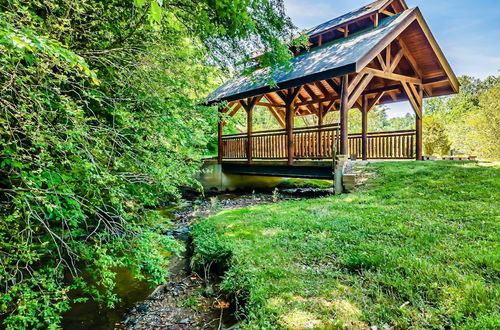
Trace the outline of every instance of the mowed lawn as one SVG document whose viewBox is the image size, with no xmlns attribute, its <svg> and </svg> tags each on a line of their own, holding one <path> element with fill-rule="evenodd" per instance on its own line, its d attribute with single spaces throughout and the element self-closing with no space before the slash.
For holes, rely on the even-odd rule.
<svg viewBox="0 0 500 330">
<path fill-rule="evenodd" d="M 197 224 L 193 230 L 195 249 L 193 262 L 200 264 L 211 262 L 227 267 L 223 287 L 238 298 L 239 304 L 243 303 L 247 318 L 243 325 L 250 328 L 371 328 L 433 328 L 500 329 L 500 292 L 499 283 L 500 261 L 500 168 L 492 164 L 479 164 L 463 162 L 385 162 L 367 165 L 363 170 L 372 175 L 367 184 L 355 193 L 312 200 L 295 201 L 222 212 Z"/>
</svg>

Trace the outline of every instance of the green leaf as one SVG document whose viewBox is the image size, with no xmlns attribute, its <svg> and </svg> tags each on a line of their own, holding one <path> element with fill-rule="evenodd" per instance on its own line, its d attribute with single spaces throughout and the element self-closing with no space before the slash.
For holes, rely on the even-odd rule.
<svg viewBox="0 0 500 330">
<path fill-rule="evenodd" d="M 151 7 L 151 16 L 153 20 L 159 24 L 160 22 L 161 24 L 161 18 L 162 12 L 161 8 L 157 2 L 155 1 L 153 1 Z"/>
<path fill-rule="evenodd" d="M 141 7 L 144 5 L 145 1 L 146 0 L 134 0 L 134 4 L 135 6 L 140 8 Z"/>
</svg>

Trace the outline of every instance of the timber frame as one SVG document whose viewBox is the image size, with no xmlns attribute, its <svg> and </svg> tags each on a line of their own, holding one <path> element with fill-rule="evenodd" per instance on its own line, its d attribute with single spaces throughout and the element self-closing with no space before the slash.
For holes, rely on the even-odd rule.
<svg viewBox="0 0 500 330">
<path fill-rule="evenodd" d="M 397 21 L 397 26 L 385 34 L 376 45 L 354 63 L 297 78 L 293 81 L 279 82 L 277 89 L 267 86 L 252 88 L 212 99 L 210 103 L 226 101 L 225 107 L 219 109 L 225 116 L 233 116 L 243 108 L 247 115 L 247 132 L 241 134 L 223 135 L 224 121 L 219 122 L 219 162 L 226 160 L 245 160 L 248 165 L 256 159 L 286 160 L 288 166 L 301 159 L 327 159 L 335 153 L 366 159 L 422 159 L 422 122 L 424 97 L 447 95 L 458 91 L 458 81 L 430 32 L 418 8 L 409 10 L 403 0 L 381 0 L 367 6 L 377 10 L 367 12 L 359 18 L 326 29 L 319 26 L 319 33 L 310 35 L 311 46 L 321 47 L 328 38 L 338 38 L 331 42 L 332 47 L 349 41 L 350 31 L 362 35 L 366 29 L 366 24 L 370 24 L 376 33 Z M 376 105 L 396 102 L 408 100 L 415 115 L 415 129 L 409 131 L 368 133 L 368 114 Z M 254 107 L 266 108 L 282 130 L 254 132 L 252 122 Z M 362 132 L 353 134 L 348 131 L 349 111 L 355 108 L 361 112 Z M 294 117 L 314 115 L 317 126 L 294 128 Z M 324 118 L 331 111 L 340 111 L 340 123 L 333 125 L 324 125 Z M 293 49 L 299 61 L 301 50 Z"/>
</svg>

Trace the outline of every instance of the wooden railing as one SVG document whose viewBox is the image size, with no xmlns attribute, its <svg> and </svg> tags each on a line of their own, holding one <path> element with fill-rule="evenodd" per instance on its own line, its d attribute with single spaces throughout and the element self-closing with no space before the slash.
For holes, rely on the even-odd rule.
<svg viewBox="0 0 500 330">
<path fill-rule="evenodd" d="M 335 145 L 339 150 L 340 144 L 339 136 L 340 130 L 338 124 L 315 127 L 295 128 L 293 132 L 294 148 L 294 159 L 332 159 Z M 369 133 L 367 137 L 367 155 L 369 159 L 409 159 L 415 157 L 415 130 L 401 131 Z M 252 159 L 287 159 L 287 136 L 285 130 L 270 130 L 267 131 L 252 132 Z M 248 138 L 247 133 L 225 135 L 222 138 L 222 159 L 247 159 Z M 349 155 L 356 155 L 357 159 L 362 159 L 362 137 L 361 133 L 349 134 Z"/>
<path fill-rule="evenodd" d="M 405 130 L 403 131 L 393 131 L 369 133 L 367 135 L 367 159 L 412 159 L 416 158 L 415 149 L 416 130 Z M 362 133 L 349 134 L 349 156 L 356 155 L 356 159 L 362 159 Z"/>
</svg>

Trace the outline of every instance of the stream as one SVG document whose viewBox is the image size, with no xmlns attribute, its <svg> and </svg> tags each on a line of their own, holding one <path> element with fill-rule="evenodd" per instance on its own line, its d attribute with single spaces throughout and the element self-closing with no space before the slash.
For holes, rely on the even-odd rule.
<svg viewBox="0 0 500 330">
<path fill-rule="evenodd" d="M 190 328 L 207 329 L 215 329 L 230 328 L 239 322 L 231 312 L 231 307 L 218 292 L 217 279 L 211 279 L 210 283 L 189 269 L 189 256 L 187 251 L 183 256 L 173 258 L 170 263 L 170 282 L 152 289 L 146 281 L 136 281 L 128 269 L 117 269 L 117 279 L 116 292 L 122 300 L 112 310 L 92 301 L 76 304 L 63 316 L 63 329 L 93 329 L 98 330 L 121 329 L 186 329 Z M 184 242 L 189 252 L 189 229 L 192 223 L 222 210 L 241 208 L 253 205 L 273 203 L 279 201 L 318 197 L 331 194 L 331 190 L 305 189 L 292 189 L 275 193 L 225 193 L 184 201 L 159 210 L 163 217 L 174 224 L 171 231 L 164 233 Z"/>
</svg>

